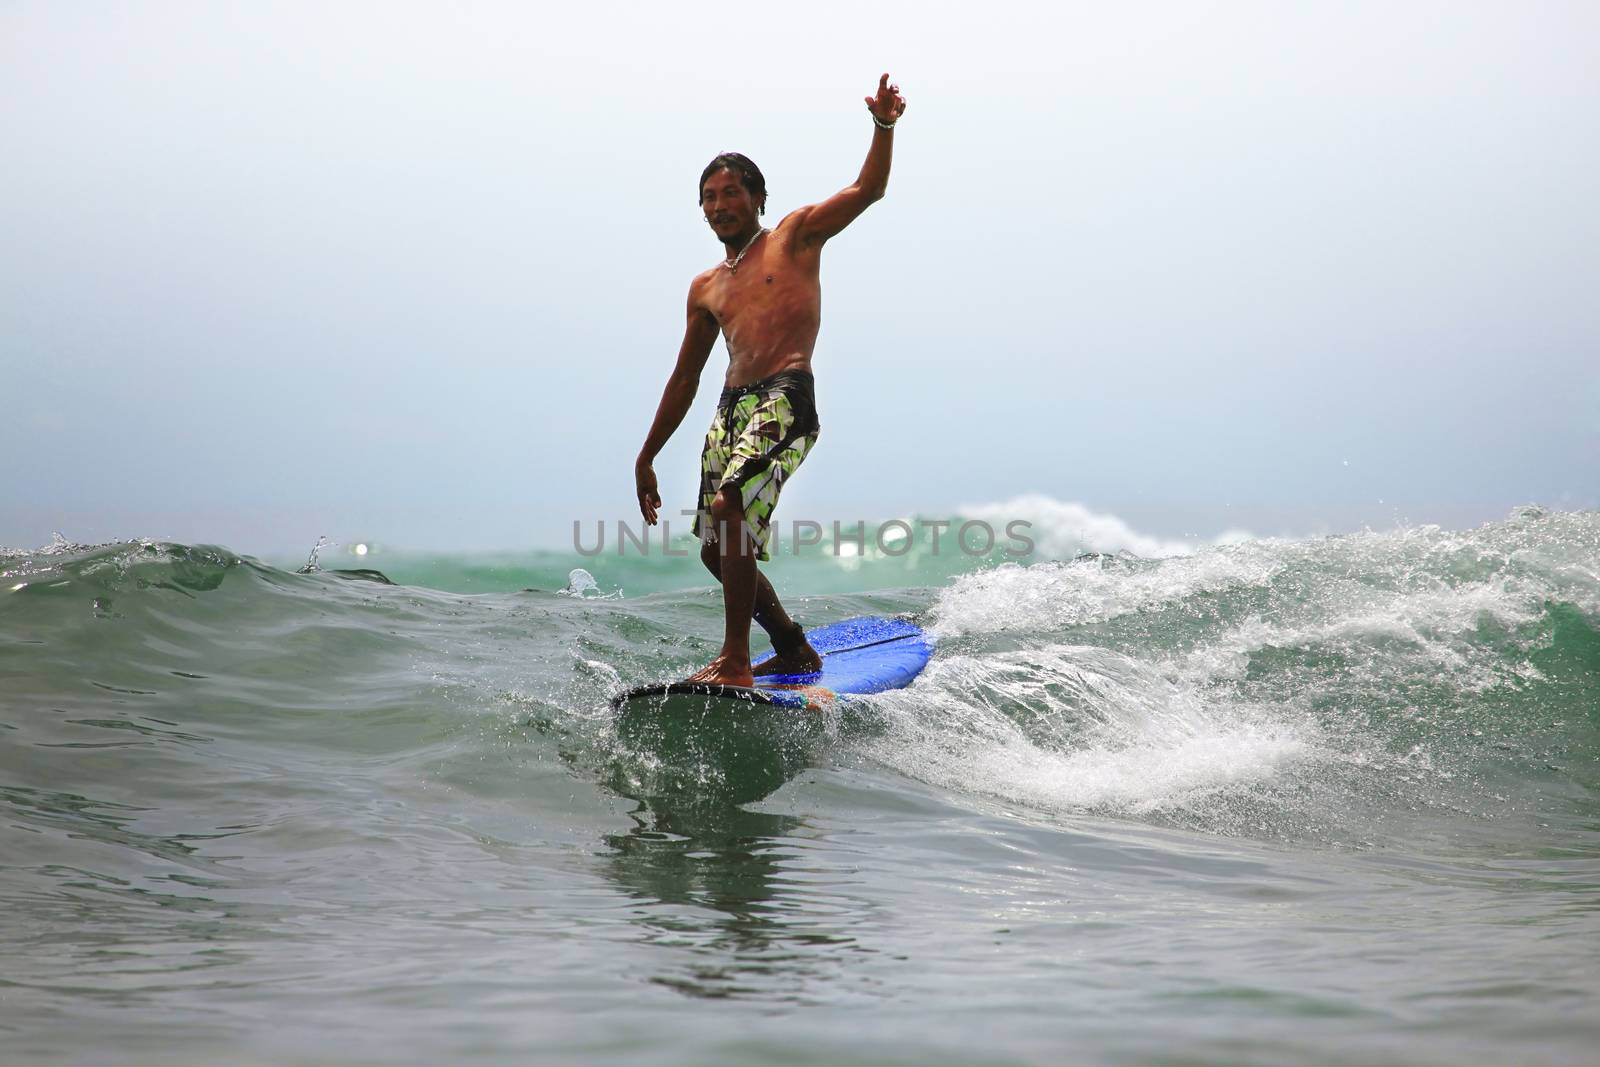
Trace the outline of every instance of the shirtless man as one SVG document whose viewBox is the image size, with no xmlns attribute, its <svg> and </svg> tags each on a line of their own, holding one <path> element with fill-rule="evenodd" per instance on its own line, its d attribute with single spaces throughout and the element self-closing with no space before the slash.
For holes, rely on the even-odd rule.
<svg viewBox="0 0 1600 1067">
<path fill-rule="evenodd" d="M 762 667 L 762 674 L 802 674 L 821 669 L 821 659 L 783 608 L 769 580 L 757 570 L 757 560 L 767 560 L 771 514 L 783 485 L 816 441 L 819 430 L 812 385 L 811 360 L 820 324 L 820 254 L 823 245 L 884 195 L 890 170 L 893 126 L 906 109 L 906 101 L 884 73 L 874 95 L 865 99 L 875 127 L 867 158 L 856 181 L 823 202 L 794 210 L 769 231 L 759 223 L 767 202 L 764 178 L 751 160 L 734 152 L 717 156 L 700 176 L 700 202 L 706 221 L 726 249 L 726 260 L 693 279 L 688 296 L 687 325 L 676 363 L 635 466 L 637 498 L 646 523 L 655 525 L 662 504 L 652 463 L 692 406 L 702 370 L 719 333 L 726 339 L 730 360 L 719 404 L 703 449 L 701 488 L 695 530 L 702 540 L 702 561 L 724 587 L 725 631 L 721 652 L 689 681 L 748 686 L 754 683 L 748 639 L 752 617 L 768 632 L 776 655 Z"/>
</svg>

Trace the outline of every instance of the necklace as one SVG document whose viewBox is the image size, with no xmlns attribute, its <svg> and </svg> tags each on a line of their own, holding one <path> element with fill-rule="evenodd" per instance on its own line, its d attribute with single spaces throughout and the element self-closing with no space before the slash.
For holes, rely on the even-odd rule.
<svg viewBox="0 0 1600 1067">
<path fill-rule="evenodd" d="M 770 231 L 763 227 L 754 234 L 736 256 L 726 259 L 723 264 L 732 273 L 736 274 L 739 266 L 745 256 L 758 238 Z"/>
</svg>

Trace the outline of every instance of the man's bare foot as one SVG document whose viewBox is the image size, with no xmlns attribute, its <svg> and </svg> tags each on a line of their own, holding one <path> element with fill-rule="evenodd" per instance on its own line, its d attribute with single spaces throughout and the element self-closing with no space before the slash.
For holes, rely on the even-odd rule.
<svg viewBox="0 0 1600 1067">
<path fill-rule="evenodd" d="M 808 642 L 804 642 L 800 647 L 787 650 L 776 654 L 771 658 L 755 667 L 753 673 L 757 676 L 784 675 L 801 675 L 819 672 L 822 668 L 822 661 L 820 656 Z"/>
<path fill-rule="evenodd" d="M 750 665 L 747 659 L 740 663 L 732 661 L 727 656 L 719 655 L 706 667 L 687 678 L 685 682 L 749 687 L 753 685 L 754 679 Z"/>
</svg>

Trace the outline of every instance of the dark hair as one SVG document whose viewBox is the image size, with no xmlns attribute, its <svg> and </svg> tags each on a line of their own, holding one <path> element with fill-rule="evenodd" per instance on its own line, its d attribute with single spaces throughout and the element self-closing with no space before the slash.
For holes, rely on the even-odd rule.
<svg viewBox="0 0 1600 1067">
<path fill-rule="evenodd" d="M 764 214 L 767 192 L 764 177 L 755 163 L 741 153 L 733 152 L 724 152 L 715 157 L 706 167 L 702 173 L 697 191 L 698 203 L 703 203 L 705 182 L 716 172 L 725 169 L 730 170 L 739 177 L 741 183 L 758 203 L 758 214 Z"/>
</svg>

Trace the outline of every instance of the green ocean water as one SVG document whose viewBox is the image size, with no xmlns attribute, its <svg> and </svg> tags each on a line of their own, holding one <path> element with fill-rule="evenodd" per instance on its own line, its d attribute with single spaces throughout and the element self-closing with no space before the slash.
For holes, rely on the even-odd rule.
<svg viewBox="0 0 1600 1067">
<path fill-rule="evenodd" d="M 5 1062 L 146 1063 L 1053 1064 L 1592 1063 L 1600 1005 L 1600 515 L 1528 509 L 1474 530 L 1415 528 L 1304 540 L 1248 540 L 1146 559 L 1047 529 L 1028 558 L 938 553 L 919 535 L 903 551 L 780 556 L 770 570 L 797 617 L 814 624 L 863 613 L 910 615 L 938 637 L 935 660 L 913 686 L 807 722 L 805 769 L 759 800 L 740 796 L 738 771 L 680 773 L 619 736 L 605 701 L 623 685 L 686 673 L 714 654 L 722 604 L 694 558 L 559 552 L 444 557 L 325 544 L 314 559 L 252 560 L 220 546 L 143 542 L 4 550 L 0 557 L 0 1040 Z"/>
</svg>

